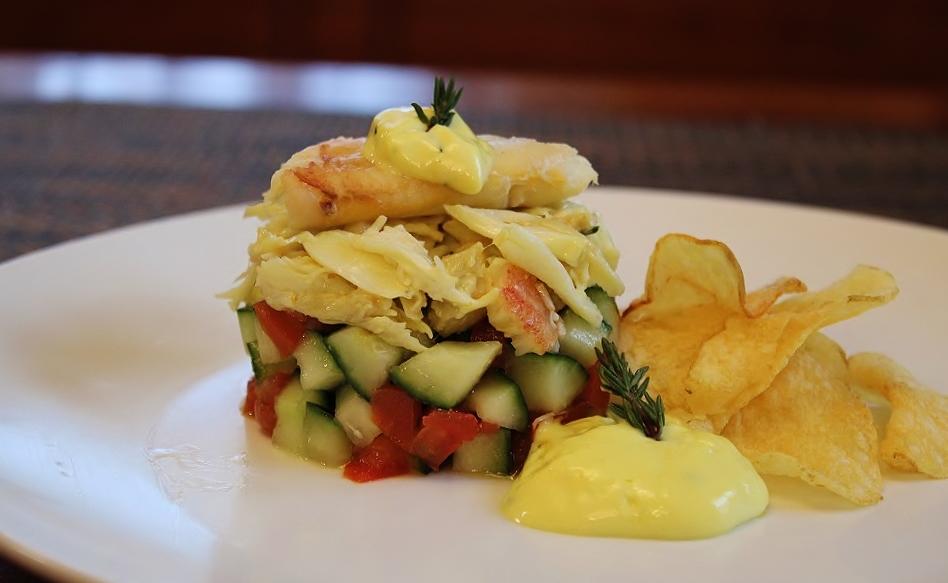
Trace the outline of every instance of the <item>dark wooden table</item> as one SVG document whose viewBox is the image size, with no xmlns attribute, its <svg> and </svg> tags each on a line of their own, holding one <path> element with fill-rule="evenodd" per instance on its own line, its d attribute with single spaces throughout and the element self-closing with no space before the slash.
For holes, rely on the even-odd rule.
<svg viewBox="0 0 948 583">
<path fill-rule="evenodd" d="M 171 59 L 149 56 L 56 55 L 9 55 L 0 59 L 0 261 L 82 235 L 186 211 L 251 200 L 263 190 L 277 165 L 301 147 L 339 134 L 363 134 L 373 113 L 385 107 L 428 100 L 433 70 L 367 65 L 291 65 L 231 59 Z M 466 90 L 461 110 L 478 131 L 570 142 L 591 159 L 601 174 L 601 183 L 718 192 L 841 208 L 948 227 L 948 90 L 905 87 L 791 86 L 636 78 L 561 77 L 460 71 Z M 41 580 L 0 558 L 0 582 Z"/>
</svg>

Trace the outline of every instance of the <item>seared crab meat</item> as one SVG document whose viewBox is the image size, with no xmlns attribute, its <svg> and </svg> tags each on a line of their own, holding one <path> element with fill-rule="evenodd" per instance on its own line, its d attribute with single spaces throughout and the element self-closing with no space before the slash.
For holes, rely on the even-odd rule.
<svg viewBox="0 0 948 583">
<path fill-rule="evenodd" d="M 557 350 L 561 324 L 551 297 L 545 285 L 534 276 L 512 263 L 501 259 L 495 261 L 489 269 L 488 276 L 491 286 L 500 292 L 495 300 L 487 306 L 487 313 L 490 323 L 512 341 L 512 345 L 518 355 L 530 352 L 540 354 Z"/>
</svg>

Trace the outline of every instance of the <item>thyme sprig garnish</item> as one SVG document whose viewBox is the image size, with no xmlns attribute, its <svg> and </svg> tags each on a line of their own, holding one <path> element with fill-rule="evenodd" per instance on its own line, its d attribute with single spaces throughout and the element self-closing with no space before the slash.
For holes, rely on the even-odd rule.
<svg viewBox="0 0 948 583">
<path fill-rule="evenodd" d="M 434 82 L 433 99 L 431 106 L 433 110 L 431 117 L 425 114 L 422 106 L 415 102 L 411 104 L 420 120 L 427 125 L 427 131 L 436 125 L 449 126 L 455 114 L 455 110 L 463 92 L 463 88 L 455 88 L 455 82 L 452 77 L 446 84 L 444 78 L 436 77 Z"/>
<path fill-rule="evenodd" d="M 648 392 L 649 379 L 647 375 L 648 367 L 644 366 L 632 372 L 629 364 L 625 357 L 610 340 L 603 339 L 601 350 L 597 348 L 596 353 L 599 360 L 599 373 L 602 387 L 610 393 L 621 398 L 621 403 L 611 403 L 610 410 L 616 415 L 625 420 L 632 426 L 642 431 L 645 436 L 660 441 L 665 421 L 664 407 L 661 397 L 653 398 Z"/>
</svg>

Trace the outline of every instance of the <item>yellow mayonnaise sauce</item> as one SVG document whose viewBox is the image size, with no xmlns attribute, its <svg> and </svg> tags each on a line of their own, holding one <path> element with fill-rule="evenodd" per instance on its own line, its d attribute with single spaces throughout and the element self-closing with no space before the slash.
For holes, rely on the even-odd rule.
<svg viewBox="0 0 948 583">
<path fill-rule="evenodd" d="M 364 157 L 378 165 L 389 166 L 401 174 L 426 181 L 445 185 L 464 194 L 475 194 L 481 191 L 490 173 L 493 163 L 493 149 L 477 137 L 456 111 L 449 126 L 436 125 L 428 129 L 412 108 L 394 108 L 385 110 L 376 115 L 372 123 L 363 151 Z M 427 116 L 433 115 L 432 108 L 423 108 Z"/>
<path fill-rule="evenodd" d="M 661 539 L 695 539 L 720 535 L 763 513 L 769 501 L 767 488 L 748 460 L 725 438 L 706 432 L 693 430 L 669 418 L 660 441 L 648 438 L 628 424 L 603 417 L 591 417 L 563 425 L 555 421 L 544 421 L 537 429 L 534 442 L 524 467 L 503 501 L 503 512 L 511 520 L 533 528 L 577 535 Z"/>
</svg>

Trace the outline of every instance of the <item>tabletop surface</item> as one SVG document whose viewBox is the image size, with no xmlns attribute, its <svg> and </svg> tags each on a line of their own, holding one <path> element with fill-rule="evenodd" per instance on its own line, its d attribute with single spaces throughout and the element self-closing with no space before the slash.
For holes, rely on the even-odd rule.
<svg viewBox="0 0 948 583">
<path fill-rule="evenodd" d="M 255 199 L 268 185 L 271 172 L 300 148 L 337 135 L 364 135 L 371 117 L 289 111 L 229 111 L 69 103 L 6 102 L 0 106 L 0 260 L 83 235 L 154 218 Z M 570 143 L 591 160 L 603 184 L 641 186 L 731 194 L 846 209 L 909 220 L 948 228 L 948 132 L 824 125 L 777 125 L 754 122 L 708 122 L 581 116 L 567 118 L 539 115 L 472 114 L 465 117 L 481 132 L 525 136 Z"/>
<path fill-rule="evenodd" d="M 218 109 L 93 103 L 68 99 L 45 101 L 20 94 L 0 101 L 0 261 L 76 237 L 150 219 L 255 199 L 267 187 L 272 171 L 291 154 L 305 146 L 337 135 L 364 135 L 370 120 L 369 114 L 302 111 L 289 108 Z M 570 143 L 591 160 L 603 184 L 657 187 L 787 201 L 863 212 L 948 228 L 948 132 L 941 130 L 881 128 L 869 124 L 787 123 L 660 118 L 578 109 L 571 115 L 520 110 L 508 113 L 476 111 L 464 116 L 479 132 L 526 136 Z M 0 581 L 39 581 L 0 557 Z"/>
</svg>

